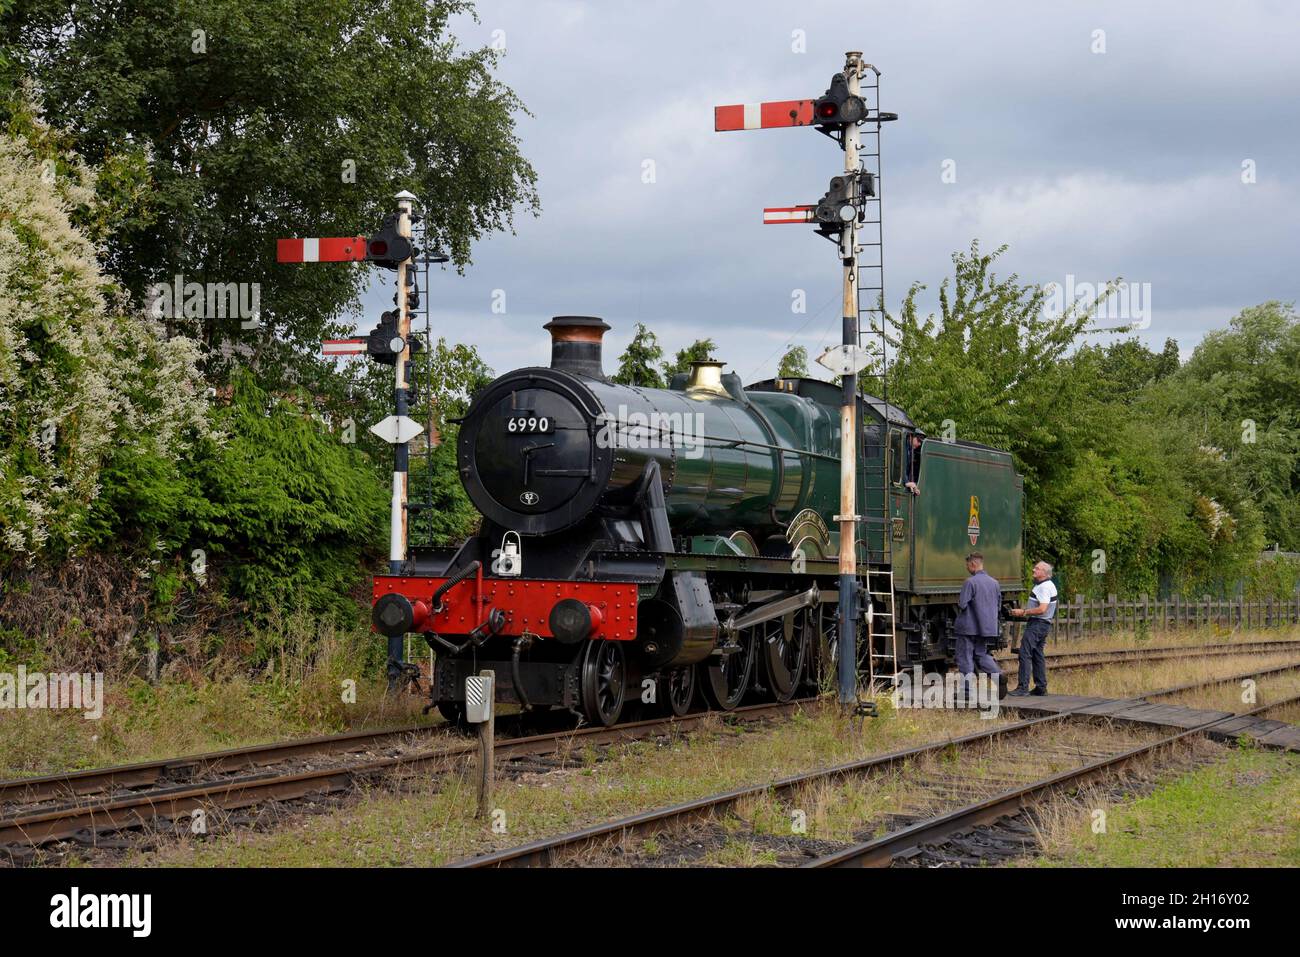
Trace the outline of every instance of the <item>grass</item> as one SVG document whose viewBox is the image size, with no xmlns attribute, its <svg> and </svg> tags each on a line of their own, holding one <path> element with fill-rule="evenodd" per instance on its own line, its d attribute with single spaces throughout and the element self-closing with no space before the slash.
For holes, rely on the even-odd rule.
<svg viewBox="0 0 1300 957">
<path fill-rule="evenodd" d="M 429 866 L 745 785 L 761 784 L 797 772 L 988 729 L 998 723 L 965 711 L 893 711 L 885 705 L 883 718 L 864 722 L 841 717 L 832 709 L 818 709 L 761 730 L 732 728 L 717 721 L 694 735 L 656 746 L 643 742 L 611 750 L 601 762 L 590 765 L 576 748 L 560 771 L 527 774 L 499 785 L 494 803 L 504 816 L 506 833 L 493 833 L 490 821 L 474 818 L 475 783 L 471 775 L 452 773 L 438 780 L 423 774 L 412 779 L 413 793 L 366 792 L 355 804 L 329 816 L 287 817 L 279 828 L 268 832 L 233 831 L 199 844 L 178 840 L 151 852 L 136 852 L 125 863 L 152 866 Z M 1097 753 L 1118 751 L 1159 734 L 1148 730 L 1064 723 L 978 749 L 945 748 L 936 755 L 878 775 L 817 783 L 783 799 L 769 793 L 747 800 L 719 822 L 727 840 L 688 863 L 717 866 L 763 866 L 777 863 L 776 851 L 749 842 L 745 834 L 839 842 L 884 829 L 888 814 L 931 812 L 954 798 L 927 783 L 938 777 L 983 794 L 1003 791 L 1011 780 L 1026 781 L 1092 760 Z M 672 864 L 673 837 L 658 835 L 634 842 L 628 849 L 648 864 Z"/>
<path fill-rule="evenodd" d="M 278 825 L 270 831 L 235 830 L 197 842 L 181 840 L 129 855 L 125 863 L 199 866 L 434 865 L 587 824 L 820 767 L 980 731 L 1013 719 L 1008 713 L 993 722 L 968 711 L 896 710 L 883 701 L 881 718 L 849 720 L 828 711 L 807 712 L 763 730 L 737 729 L 711 719 L 696 736 L 657 743 L 642 741 L 605 753 L 583 745 L 558 755 L 561 768 L 551 772 L 529 772 L 499 783 L 496 804 L 506 817 L 504 834 L 473 818 L 476 782 L 462 772 L 416 776 L 400 791 L 383 788 L 360 792 L 351 803 L 331 814 L 303 815 L 288 807 L 269 812 Z M 340 681 L 363 672 L 366 637 L 322 634 L 290 645 L 272 672 L 254 676 L 226 672 L 164 681 L 154 687 L 136 679 L 110 686 L 103 720 L 94 722 L 61 712 L 0 712 L 0 776 L 31 774 L 195 752 L 362 727 L 391 726 L 416 720 L 420 698 L 387 698 L 381 680 L 357 680 L 355 705 L 341 702 Z M 844 840 L 879 824 L 887 811 L 923 810 L 927 799 L 909 774 L 896 774 L 814 788 L 797 799 L 810 838 Z M 1093 673 L 1061 673 L 1052 691 L 1118 696 L 1300 659 L 1300 655 L 1200 658 L 1148 664 L 1124 663 Z M 997 788 L 1015 748 L 970 757 L 954 749 L 914 771 L 941 773 L 960 762 L 965 777 Z M 741 809 L 733 824 L 771 835 L 790 834 L 790 805 L 769 799 Z M 742 847 L 736 837 L 714 862 L 773 863 L 773 851 Z M 1059 745 L 1061 768 L 1091 746 L 1082 727 Z M 650 838 L 638 850 L 651 860 L 664 852 L 667 839 Z M 1279 689 L 1264 678 L 1260 695 L 1277 695 Z M 1262 641 L 1284 636 L 1270 631 L 1244 637 Z M 1184 632 L 1175 643 L 1192 644 Z"/>
<path fill-rule="evenodd" d="M 1291 626 L 1268 629 L 1235 630 L 1214 625 L 1192 628 L 1166 629 L 1151 631 L 1117 630 L 1109 633 L 1078 638 L 1061 638 L 1055 630 L 1050 633 L 1045 650 L 1047 654 L 1088 652 L 1127 649 L 1158 650 L 1162 648 L 1201 645 L 1220 647 L 1227 645 L 1277 641 L 1300 640 L 1300 627 Z"/>
<path fill-rule="evenodd" d="M 33 776 L 263 743 L 291 738 L 421 722 L 419 710 L 423 702 L 412 696 L 389 697 L 373 663 L 376 637 L 367 630 L 336 631 L 305 620 L 287 619 L 257 633 L 259 646 L 273 649 L 270 658 L 256 670 L 215 666 L 206 673 L 184 672 L 167 675 L 156 685 L 132 675 L 106 677 L 104 717 L 90 722 L 79 712 L 0 710 L 0 778 Z M 1148 641 L 1130 632 L 1050 643 L 1048 651 L 1100 650 L 1110 648 L 1233 643 L 1300 638 L 1300 629 L 1280 629 L 1226 635 L 1206 628 L 1158 633 Z M 1187 674 L 1185 663 L 1174 661 L 1166 666 L 1126 664 L 1108 668 L 1083 682 L 1081 673 L 1064 673 L 1052 682 L 1052 691 L 1117 696 L 1179 683 L 1173 675 Z M 1257 659 L 1218 658 L 1219 675 L 1244 670 Z M 343 701 L 342 681 L 356 681 L 355 702 Z M 1266 659 L 1280 663 L 1298 656 L 1277 655 Z"/>
<path fill-rule="evenodd" d="M 215 664 L 208 673 L 174 674 L 153 685 L 136 676 L 105 676 L 102 718 L 87 721 L 82 711 L 0 709 L 0 778 L 15 778 L 196 753 L 347 730 L 422 722 L 419 712 L 424 700 L 414 696 L 388 696 L 385 679 L 376 676 L 368 657 L 375 636 L 366 631 L 341 632 L 304 621 L 286 622 L 279 647 L 256 673 Z"/>
<path fill-rule="evenodd" d="M 1300 652 L 1289 651 L 1276 653 L 1188 657 L 1149 662 L 1120 662 L 1098 668 L 1062 672 L 1054 678 L 1048 666 L 1048 687 L 1052 693 L 1118 698 L 1135 696 L 1167 687 L 1242 673 L 1256 669 L 1265 670 L 1294 662 L 1300 668 Z"/>
<path fill-rule="evenodd" d="M 988 729 L 1000 723 L 969 711 L 894 711 L 883 701 L 882 719 L 844 719 L 833 709 L 815 709 L 761 730 L 734 728 L 712 720 L 688 739 L 680 736 L 659 745 L 642 742 L 610 750 L 603 760 L 593 764 L 576 748 L 561 769 L 544 773 L 527 772 L 514 780 L 499 782 L 494 803 L 504 814 L 506 833 L 494 833 L 489 822 L 474 818 L 475 782 L 468 774 L 416 777 L 409 793 L 370 792 L 334 815 L 285 820 L 285 826 L 269 832 L 234 831 L 197 845 L 185 840 L 130 857 L 126 863 L 147 865 L 242 866 L 438 865 L 475 853 L 518 844 L 537 837 L 745 785 L 759 784 L 799 771 Z"/>
<path fill-rule="evenodd" d="M 1109 867 L 1225 867 L 1300 866 L 1300 755 L 1245 748 L 1225 750 L 1222 759 L 1161 784 L 1149 795 L 1108 809 L 1105 833 L 1094 833 L 1090 817 L 1077 815 L 1044 830 L 1045 854 L 1036 862 L 1042 866 Z"/>
<path fill-rule="evenodd" d="M 1300 695 L 1300 668 L 1293 672 L 1286 672 L 1254 679 L 1253 701 L 1248 693 L 1249 689 L 1240 681 L 1182 692 L 1157 699 L 1160 703 L 1175 704 L 1206 709 L 1227 711 L 1237 713 Z M 1261 717 L 1285 721 L 1292 720 L 1300 707 L 1300 701 L 1291 705 L 1265 713 Z"/>
</svg>

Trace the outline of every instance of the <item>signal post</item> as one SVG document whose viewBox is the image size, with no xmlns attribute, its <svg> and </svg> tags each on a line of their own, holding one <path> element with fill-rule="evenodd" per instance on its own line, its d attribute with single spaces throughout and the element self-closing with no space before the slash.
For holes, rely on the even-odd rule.
<svg viewBox="0 0 1300 957">
<path fill-rule="evenodd" d="M 715 130 L 722 131 L 812 126 L 837 141 L 844 151 L 843 175 L 832 178 L 829 189 L 818 204 L 764 208 L 764 224 L 814 224 L 821 235 L 835 242 L 842 265 L 842 344 L 819 357 L 817 362 L 842 378 L 841 433 L 841 487 L 839 515 L 839 579 L 838 696 L 841 706 L 853 707 L 858 703 L 857 644 L 859 597 L 857 562 L 857 374 L 871 359 L 859 345 L 858 266 L 858 230 L 867 198 L 875 195 L 873 175 L 860 169 L 860 124 L 870 118 L 877 122 L 897 118 L 878 111 L 873 118 L 861 94 L 861 78 L 868 67 L 859 51 L 849 51 L 843 71 L 832 76 L 831 85 L 820 98 L 722 106 L 715 108 Z"/>
<path fill-rule="evenodd" d="M 395 447 L 390 512 L 389 574 L 400 574 L 407 557 L 409 536 L 409 442 L 423 431 L 423 427 L 409 417 L 411 401 L 410 363 L 413 353 L 420 351 L 421 343 L 411 335 L 411 312 L 418 290 L 412 290 L 415 251 L 412 241 L 415 196 L 405 190 L 396 195 L 397 211 L 386 216 L 379 230 L 371 237 L 284 239 L 277 240 L 277 261 L 284 263 L 330 262 L 370 262 L 396 272 L 395 310 L 384 313 L 378 325 L 366 336 L 324 341 L 324 355 L 367 354 L 373 361 L 394 365 L 394 414 L 371 426 L 369 430 Z M 404 638 L 389 638 L 389 666 L 390 688 L 403 671 Z M 445 262 L 447 257 L 437 253 L 425 256 L 424 262 Z"/>
<path fill-rule="evenodd" d="M 841 480 L 839 526 L 839 607 L 840 611 L 838 669 L 839 704 L 846 707 L 857 702 L 857 667 L 856 630 L 858 614 L 858 594 L 856 548 L 856 473 L 857 445 L 856 440 L 857 362 L 846 362 L 842 381 L 841 434 Z M 840 234 L 839 251 L 843 266 L 842 342 L 846 358 L 856 354 L 859 343 L 857 284 L 857 215 L 855 206 L 854 215 L 844 224 Z M 851 122 L 844 129 L 844 171 L 856 183 L 859 165 L 858 152 L 860 138 L 857 122 Z M 849 96 L 860 100 L 861 52 L 848 52 L 846 56 L 845 74 Z"/>
</svg>

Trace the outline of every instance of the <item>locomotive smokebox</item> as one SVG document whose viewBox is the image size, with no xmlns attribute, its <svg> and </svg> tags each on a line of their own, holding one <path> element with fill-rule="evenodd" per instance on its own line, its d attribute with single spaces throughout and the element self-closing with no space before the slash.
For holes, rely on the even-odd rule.
<svg viewBox="0 0 1300 957">
<path fill-rule="evenodd" d="M 550 332 L 553 341 L 550 368 L 601 380 L 605 379 L 602 362 L 602 342 L 604 333 L 611 327 L 599 317 L 579 316 L 556 316 L 543 327 Z"/>
</svg>

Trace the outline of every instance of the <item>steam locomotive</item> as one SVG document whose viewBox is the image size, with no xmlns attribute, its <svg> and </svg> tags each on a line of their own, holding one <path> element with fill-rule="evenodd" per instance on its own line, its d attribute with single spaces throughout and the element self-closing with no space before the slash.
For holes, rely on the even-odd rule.
<svg viewBox="0 0 1300 957">
<path fill-rule="evenodd" d="M 416 553 L 400 571 L 374 579 L 372 622 L 389 639 L 421 634 L 436 652 L 430 699 L 450 721 L 464 716 L 465 678 L 487 668 L 496 672 L 497 700 L 532 708 L 562 707 L 595 724 L 612 725 L 646 702 L 685 715 L 703 698 L 713 707 L 730 711 L 748 698 L 786 700 L 815 688 L 833 668 L 837 649 L 840 446 L 839 387 L 811 378 L 776 378 L 744 386 L 718 362 L 697 362 L 662 390 L 610 383 L 602 369 L 603 320 L 565 315 L 545 324 L 552 337 L 551 366 L 510 371 L 477 393 L 460 425 L 457 453 L 461 482 L 482 519 L 479 531 L 458 547 Z M 953 654 L 952 628 L 967 553 L 978 548 L 1009 604 L 1020 591 L 1023 485 L 1008 453 L 968 442 L 922 439 L 918 495 L 905 482 L 906 443 L 918 429 L 900 408 L 860 395 L 857 413 L 861 670 L 891 675 L 914 664 L 943 669 Z"/>
</svg>

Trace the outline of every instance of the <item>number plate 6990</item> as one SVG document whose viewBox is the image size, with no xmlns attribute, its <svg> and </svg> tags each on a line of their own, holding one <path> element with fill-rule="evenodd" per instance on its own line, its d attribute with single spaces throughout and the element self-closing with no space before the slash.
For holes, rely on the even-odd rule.
<svg viewBox="0 0 1300 957">
<path fill-rule="evenodd" d="M 553 424 L 549 417 L 543 416 L 511 416 L 506 419 L 506 432 L 513 434 L 544 434 L 553 432 Z"/>
</svg>

